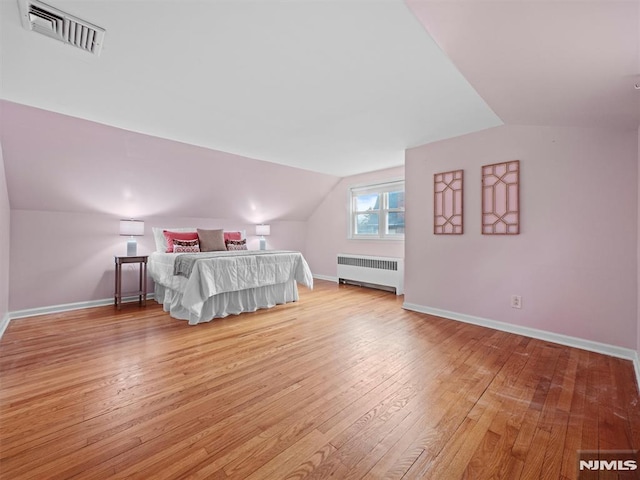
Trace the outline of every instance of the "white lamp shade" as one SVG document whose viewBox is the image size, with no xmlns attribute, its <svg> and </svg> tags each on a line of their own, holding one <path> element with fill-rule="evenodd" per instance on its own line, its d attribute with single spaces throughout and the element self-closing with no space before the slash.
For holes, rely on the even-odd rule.
<svg viewBox="0 0 640 480">
<path fill-rule="evenodd" d="M 270 235 L 270 225 L 266 225 L 262 224 L 260 225 L 256 225 L 256 235 L 262 236 L 266 236 Z"/>
<path fill-rule="evenodd" d="M 144 221 L 134 220 L 120 220 L 120 235 L 133 236 L 144 236 Z"/>
</svg>

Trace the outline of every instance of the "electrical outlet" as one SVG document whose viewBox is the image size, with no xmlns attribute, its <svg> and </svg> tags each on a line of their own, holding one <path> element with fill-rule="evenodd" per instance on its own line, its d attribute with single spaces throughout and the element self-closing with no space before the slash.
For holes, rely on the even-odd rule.
<svg viewBox="0 0 640 480">
<path fill-rule="evenodd" d="M 521 309 L 522 307 L 522 299 L 520 295 L 512 295 L 511 298 L 511 306 L 512 308 Z"/>
</svg>

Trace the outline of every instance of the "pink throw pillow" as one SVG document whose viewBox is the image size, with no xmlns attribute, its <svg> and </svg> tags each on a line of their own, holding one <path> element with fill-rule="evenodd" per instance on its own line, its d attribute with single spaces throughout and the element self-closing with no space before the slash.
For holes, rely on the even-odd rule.
<svg viewBox="0 0 640 480">
<path fill-rule="evenodd" d="M 242 240 L 241 232 L 224 232 L 224 238 L 225 242 L 229 240 L 238 240 L 236 241 Z"/>
<path fill-rule="evenodd" d="M 166 253 L 173 253 L 173 239 L 184 240 L 198 240 L 198 236 L 197 232 L 175 232 L 164 230 L 163 233 L 167 241 L 167 248 Z"/>
</svg>

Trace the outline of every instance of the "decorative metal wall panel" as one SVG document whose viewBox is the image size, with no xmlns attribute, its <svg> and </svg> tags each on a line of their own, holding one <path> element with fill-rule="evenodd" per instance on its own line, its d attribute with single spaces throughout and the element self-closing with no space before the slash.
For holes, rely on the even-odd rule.
<svg viewBox="0 0 640 480">
<path fill-rule="evenodd" d="M 482 234 L 501 235 L 514 235 L 520 233 L 520 206 L 519 201 L 520 163 L 518 159 L 514 161 L 482 166 Z"/>
<path fill-rule="evenodd" d="M 434 174 L 434 234 L 448 234 L 450 235 L 463 234 L 463 170 L 452 171 Z"/>
</svg>

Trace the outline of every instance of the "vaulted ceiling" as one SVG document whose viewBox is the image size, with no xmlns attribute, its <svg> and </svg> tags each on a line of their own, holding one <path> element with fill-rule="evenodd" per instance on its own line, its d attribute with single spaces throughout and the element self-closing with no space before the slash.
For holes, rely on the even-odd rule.
<svg viewBox="0 0 640 480">
<path fill-rule="evenodd" d="M 279 1 L 171 1 L 49 0 L 54 7 L 107 29 L 101 55 L 97 58 L 22 28 L 17 0 L 2 0 L 2 94 L 5 99 L 130 130 L 263 160 L 341 176 L 403 164 L 404 148 L 497 125 L 501 122 L 450 61 L 401 0 Z"/>
<path fill-rule="evenodd" d="M 640 122 L 640 91 L 634 87 L 640 84 L 640 0 L 556 1 L 437 1 L 407 0 L 407 4 L 464 76 L 505 124 L 550 125 L 637 129 Z"/>
<path fill-rule="evenodd" d="M 262 169 L 260 160 L 295 168 L 282 175 L 316 191 L 315 202 L 342 176 L 403 164 L 405 148 L 503 124 L 552 125 L 636 129 L 640 123 L 640 75 L 640 1 L 533 1 L 313 0 L 301 1 L 251 0 L 170 1 L 48 0 L 54 6 L 107 29 L 102 54 L 96 57 L 22 28 L 17 0 L 0 0 L 0 97 L 0 132 L 12 208 L 43 208 L 81 210 L 88 207 L 69 201 L 69 192 L 57 192 L 38 178 L 38 172 L 49 172 L 52 185 L 66 174 L 51 167 L 59 162 L 70 172 L 102 171 L 103 177 L 85 175 L 83 193 L 103 191 L 104 185 L 117 183 L 117 202 L 104 191 L 103 204 L 127 203 L 132 195 L 143 199 L 159 177 L 162 184 L 182 165 L 200 169 L 208 164 L 216 174 L 224 172 L 235 185 Z M 305 218 L 313 208 L 313 202 L 294 208 L 292 200 L 306 192 L 277 184 L 288 208 L 284 218 Z M 127 193 L 118 169 L 134 177 L 150 176 L 148 189 Z M 261 191 L 262 202 L 275 190 L 260 187 L 256 176 L 247 191 Z M 106 156 L 100 138 L 113 138 L 119 145 Z M 211 216 L 204 203 L 210 198 L 201 194 L 190 203 Z M 43 188 L 41 201 L 24 193 L 36 187 Z"/>
</svg>

